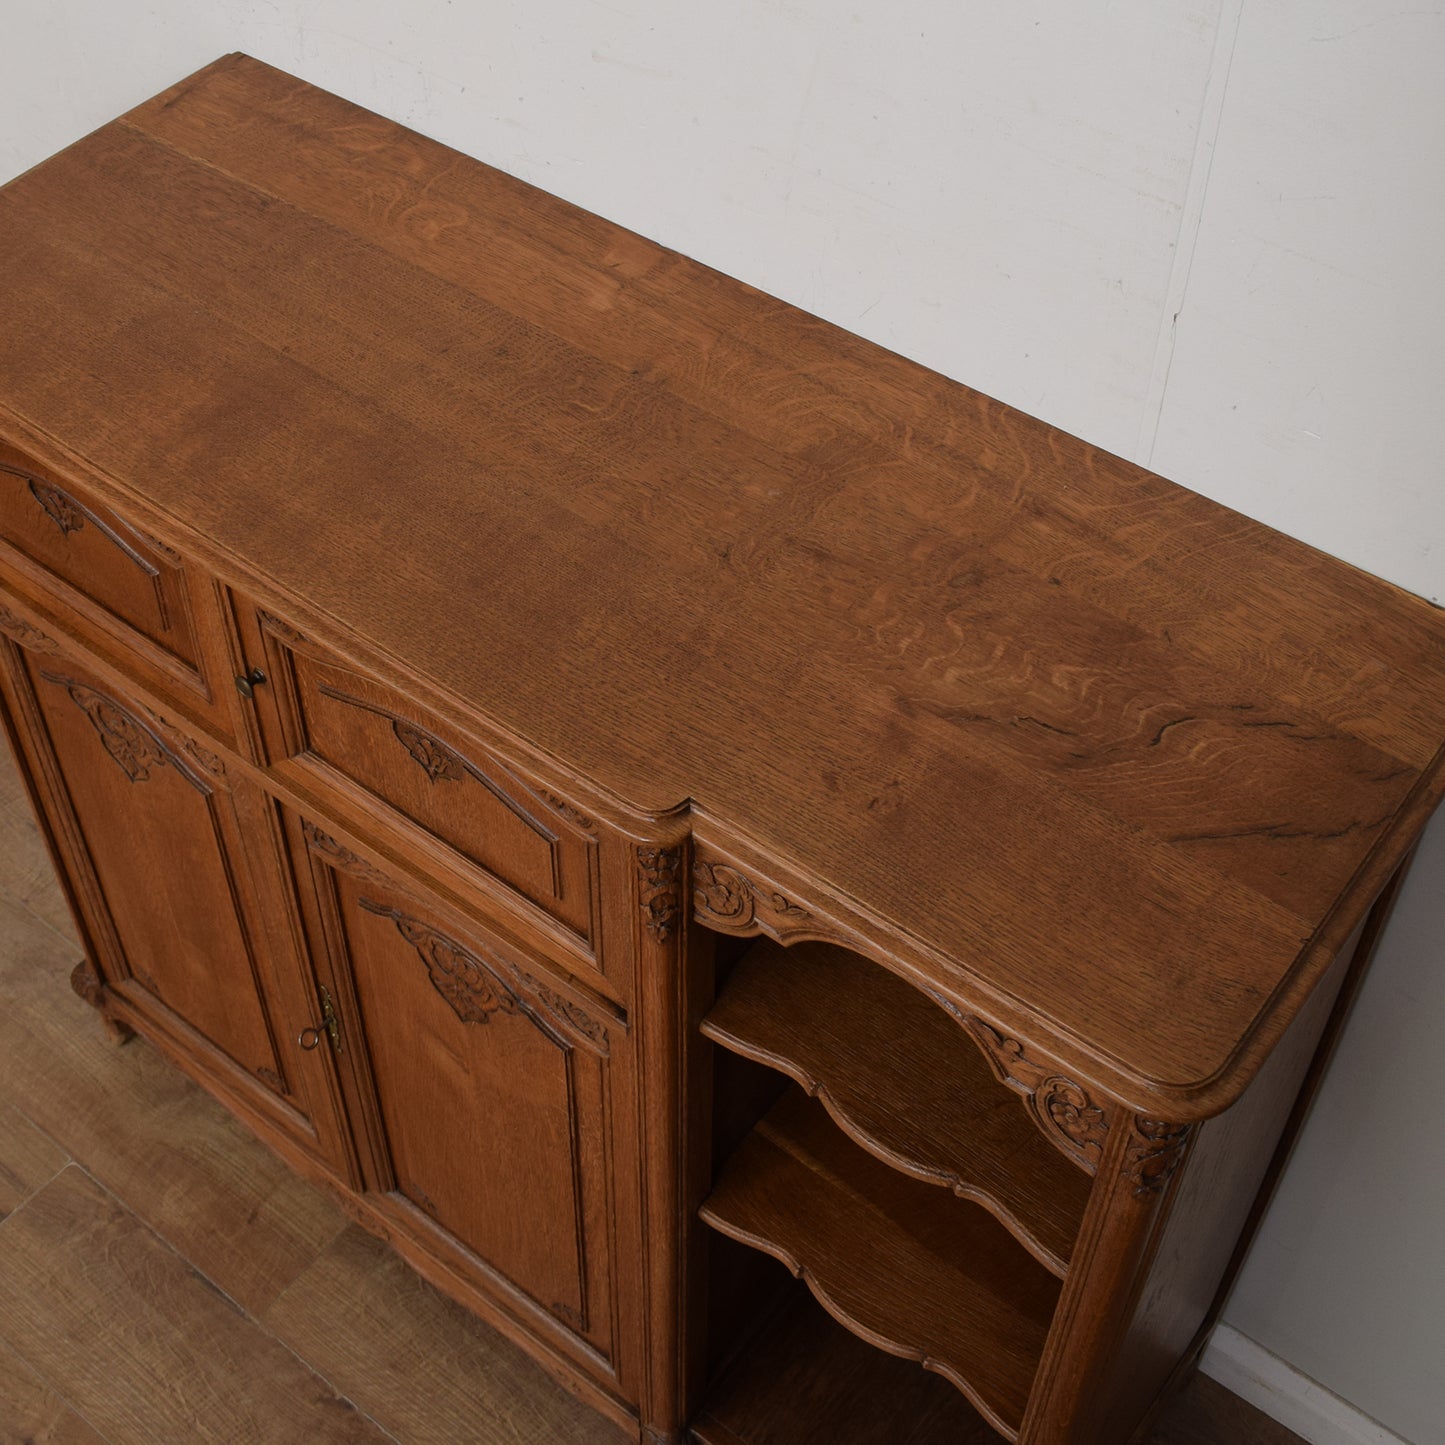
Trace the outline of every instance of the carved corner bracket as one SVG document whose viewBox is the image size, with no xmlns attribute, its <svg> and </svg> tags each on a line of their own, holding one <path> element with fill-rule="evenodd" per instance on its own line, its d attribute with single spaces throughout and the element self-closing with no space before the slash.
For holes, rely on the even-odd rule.
<svg viewBox="0 0 1445 1445">
<path fill-rule="evenodd" d="M 732 865 L 699 859 L 693 867 L 695 917 L 715 930 L 742 935 L 765 934 L 780 942 L 803 929 L 812 919 L 811 913 L 778 891 L 761 887 Z"/>
<path fill-rule="evenodd" d="M 1029 1058 L 1021 1041 L 1006 1036 L 975 1016 L 969 1015 L 944 996 L 929 989 L 929 996 L 955 1018 L 980 1046 L 998 1080 L 1023 1098 L 1034 1120 L 1046 1138 L 1075 1163 L 1091 1174 L 1096 1173 L 1109 1132 L 1108 1116 L 1080 1084 Z"/>
</svg>

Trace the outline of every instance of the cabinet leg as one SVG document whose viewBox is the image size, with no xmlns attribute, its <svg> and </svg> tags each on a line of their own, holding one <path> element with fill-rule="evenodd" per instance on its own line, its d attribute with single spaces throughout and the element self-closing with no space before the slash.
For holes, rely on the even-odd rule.
<svg viewBox="0 0 1445 1445">
<path fill-rule="evenodd" d="M 108 1037 L 118 1045 L 122 1045 L 134 1038 L 134 1031 L 129 1025 L 114 1017 L 108 1006 L 106 988 L 88 958 L 77 963 L 70 976 L 71 986 L 80 997 L 99 1012 Z"/>
</svg>

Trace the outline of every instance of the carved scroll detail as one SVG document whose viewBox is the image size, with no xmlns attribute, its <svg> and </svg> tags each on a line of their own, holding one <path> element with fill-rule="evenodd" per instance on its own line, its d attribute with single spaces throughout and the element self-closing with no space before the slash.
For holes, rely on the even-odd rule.
<svg viewBox="0 0 1445 1445">
<path fill-rule="evenodd" d="M 462 1022 L 486 1024 L 497 1011 L 509 1014 L 527 1013 L 522 1002 L 500 974 L 456 942 L 398 909 L 361 897 L 357 902 L 366 911 L 392 920 L 401 936 L 415 949 L 425 965 L 432 985 Z"/>
<path fill-rule="evenodd" d="M 1164 1190 L 1182 1162 L 1195 1126 L 1189 1123 L 1175 1124 L 1140 1117 L 1135 1122 L 1137 1141 L 1130 1149 L 1126 1166 L 1126 1176 L 1133 1181 L 1135 1196 L 1142 1198 L 1158 1194 Z"/>
<path fill-rule="evenodd" d="M 331 700 L 372 713 L 389 721 L 397 739 L 433 782 L 441 778 L 460 781 L 469 776 L 484 787 L 552 849 L 554 895 L 560 896 L 560 879 L 557 873 L 556 845 L 558 838 L 551 828 L 479 766 L 429 732 L 386 708 L 323 683 L 318 685 L 318 692 Z M 504 768 L 499 768 L 513 784 L 530 796 L 533 790 Z"/>
<path fill-rule="evenodd" d="M 579 1005 L 561 996 L 538 979 L 522 970 L 514 970 L 518 981 L 535 996 L 538 1000 L 553 1016 L 566 1023 L 592 1043 L 604 1055 L 609 1052 L 610 1042 L 607 1028 Z"/>
<path fill-rule="evenodd" d="M 392 880 L 385 874 L 346 848 L 311 822 L 302 820 L 302 832 L 308 847 L 322 856 L 339 869 L 364 880 L 392 886 Z"/>
<path fill-rule="evenodd" d="M 258 612 L 258 619 L 263 629 L 293 646 L 305 646 L 307 639 L 301 632 L 273 614 L 263 609 Z"/>
<path fill-rule="evenodd" d="M 1092 1175 L 1096 1172 L 1110 1127 L 1104 1110 L 1095 1104 L 1085 1089 L 1073 1080 L 1055 1073 L 1029 1058 L 1021 1041 L 1007 1037 L 977 1017 L 966 1014 L 944 995 L 927 990 L 929 996 L 957 1020 L 982 1048 L 998 1080 L 1024 1099 L 1036 1123 L 1049 1141 Z"/>
<path fill-rule="evenodd" d="M 285 1096 L 288 1092 L 285 1082 L 279 1073 L 270 1068 L 262 1066 L 255 1070 L 256 1077 L 267 1086 L 271 1091 L 280 1096 Z"/>
<path fill-rule="evenodd" d="M 133 564 L 155 583 L 160 575 L 160 569 L 110 523 L 69 493 L 28 471 L 6 464 L 0 464 L 0 470 L 23 479 L 36 502 L 64 535 L 81 531 L 88 522 Z M 148 540 L 128 523 L 116 518 L 117 524 L 144 546 Z M 157 589 L 157 600 L 163 626 L 168 626 L 163 592 Z"/>
<path fill-rule="evenodd" d="M 570 1047 L 573 1034 L 604 1056 L 610 1052 L 610 1036 L 605 1024 L 528 972 L 504 960 L 488 960 L 404 912 L 362 897 L 359 905 L 373 914 L 390 918 L 426 964 L 431 983 L 463 1022 L 487 1023 L 495 1011 L 525 1016 L 558 1046 Z M 365 880 L 395 888 L 390 879 L 310 823 L 302 823 L 308 846 L 339 868 Z"/>
<path fill-rule="evenodd" d="M 810 920 L 813 915 L 778 891 L 762 889 L 740 871 L 729 865 L 698 860 L 694 866 L 694 907 L 698 920 L 721 931 L 745 934 L 760 931 L 780 940 Z"/>
<path fill-rule="evenodd" d="M 671 936 L 678 921 L 681 891 L 680 884 L 681 850 L 676 847 L 638 847 L 637 856 L 641 883 L 639 901 L 645 927 L 650 935 L 659 943 L 666 942 Z"/>
<path fill-rule="evenodd" d="M 585 831 L 592 832 L 596 830 L 596 824 L 591 818 L 584 815 L 572 806 L 549 791 L 538 789 L 538 795 L 566 821 Z"/>
<path fill-rule="evenodd" d="M 149 721 L 141 720 L 119 702 L 76 678 L 42 671 L 41 678 L 64 688 L 71 699 L 85 714 L 99 736 L 105 749 L 133 783 L 148 781 L 152 768 L 169 765 L 189 784 L 204 794 L 210 791 L 200 775 L 201 771 L 223 780 L 226 769 L 219 758 L 160 718 L 151 716 Z"/>
<path fill-rule="evenodd" d="M 86 514 L 69 495 L 59 488 L 32 478 L 29 483 L 29 490 L 46 514 L 64 535 L 83 530 Z"/>
<path fill-rule="evenodd" d="M 132 783 L 149 780 L 151 766 L 163 766 L 168 760 L 167 752 L 151 734 L 119 706 L 84 685 L 72 681 L 67 684 L 67 692 L 86 715 L 98 733 L 107 752 L 119 765 Z"/>
<path fill-rule="evenodd" d="M 0 629 L 21 645 L 33 651 L 54 652 L 59 650 L 58 644 L 46 634 L 4 607 L 0 605 Z"/>
</svg>

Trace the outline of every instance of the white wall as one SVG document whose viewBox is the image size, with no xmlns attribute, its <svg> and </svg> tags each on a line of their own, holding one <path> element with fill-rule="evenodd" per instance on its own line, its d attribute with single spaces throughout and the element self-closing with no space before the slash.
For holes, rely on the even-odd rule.
<svg viewBox="0 0 1445 1445">
<path fill-rule="evenodd" d="M 1445 10 L 1353 0 L 737 0 L 725 5 L 658 0 L 421 0 L 407 9 L 377 0 L 4 0 L 6 79 L 0 90 L 0 179 L 15 173 L 222 52 L 238 48 L 346 95 L 1205 492 L 1435 600 L 1445 600 L 1445 515 L 1436 435 L 1445 295 L 1434 253 L 1445 207 Z M 1314 1119 L 1228 1313 L 1235 1325 L 1418 1445 L 1445 1445 L 1445 1280 L 1436 1223 L 1445 1212 L 1445 1133 L 1434 1122 L 1435 1038 L 1445 1031 L 1445 825 L 1437 823 Z"/>
</svg>

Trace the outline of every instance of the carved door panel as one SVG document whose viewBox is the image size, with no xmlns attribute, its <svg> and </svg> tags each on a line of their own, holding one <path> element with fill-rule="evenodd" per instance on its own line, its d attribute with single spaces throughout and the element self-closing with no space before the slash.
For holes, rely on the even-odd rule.
<svg viewBox="0 0 1445 1445">
<path fill-rule="evenodd" d="M 556 1334 L 558 1325 L 607 1357 L 614 1337 L 609 1276 L 606 1141 L 608 1019 L 533 973 L 525 956 L 450 916 L 411 884 L 401 885 L 311 823 L 286 815 L 317 972 L 329 979 L 340 1020 L 339 1051 L 367 1185 L 396 1224 L 454 1271 L 482 1285 L 535 1327 Z"/>
<path fill-rule="evenodd" d="M 0 606 L 0 628 L 18 645 L 4 646 L 6 695 L 25 762 L 35 779 L 81 929 L 102 982 L 134 1019 L 247 1110 L 280 1127 L 312 1155 L 335 1161 L 343 1138 L 325 1057 L 310 1060 L 296 1042 L 301 1028 L 314 1019 L 314 1002 L 290 928 L 276 825 L 264 797 L 178 728 L 74 661 L 47 635 Z"/>
</svg>

